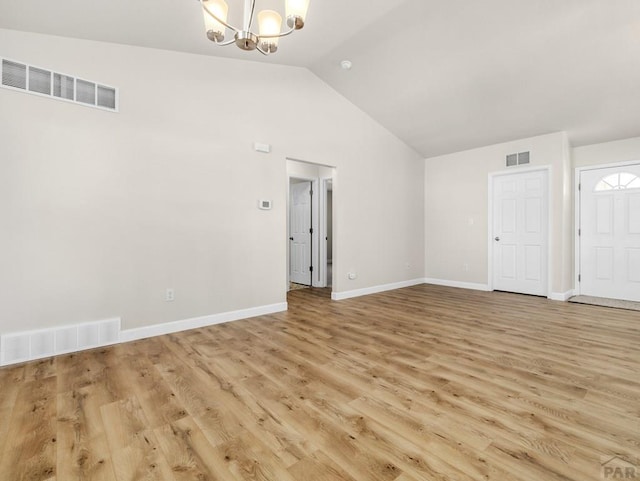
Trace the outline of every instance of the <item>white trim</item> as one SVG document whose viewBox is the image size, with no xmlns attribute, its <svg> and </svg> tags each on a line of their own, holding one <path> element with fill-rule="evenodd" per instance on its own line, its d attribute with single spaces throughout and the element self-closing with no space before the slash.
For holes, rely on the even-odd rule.
<svg viewBox="0 0 640 481">
<path fill-rule="evenodd" d="M 587 169 L 575 168 L 574 189 L 574 295 L 580 295 L 580 285 L 579 278 L 581 270 L 580 243 L 581 240 L 578 234 L 580 228 L 581 206 L 581 172 Z"/>
<path fill-rule="evenodd" d="M 327 287 L 328 283 L 327 274 L 327 243 L 326 239 L 328 231 L 327 218 L 327 209 L 328 211 L 327 201 L 328 183 L 333 181 L 333 177 L 320 177 L 319 199 L 319 254 L 318 277 L 318 287 Z"/>
<path fill-rule="evenodd" d="M 574 186 L 574 284 L 575 288 L 572 295 L 581 295 L 581 284 L 578 280 L 581 270 L 581 262 L 580 237 L 578 233 L 581 226 L 581 190 L 578 188 L 581 183 L 581 173 L 587 171 L 629 166 L 640 164 L 640 160 L 613 163 L 579 167 L 575 167 Z"/>
<path fill-rule="evenodd" d="M 405 281 L 381 285 L 341 292 L 332 292 L 331 296 L 332 300 L 341 300 L 373 294 L 381 292 L 424 284 L 424 279 L 416 279 Z"/>
<path fill-rule="evenodd" d="M 423 283 L 429 284 L 450 287 L 483 291 L 490 291 L 489 285 L 485 284 L 465 282 L 430 278 L 425 278 Z"/>
<path fill-rule="evenodd" d="M 127 342 L 152 337 L 184 331 L 253 317 L 271 314 L 286 311 L 288 307 L 287 302 L 280 303 L 239 310 L 183 320 L 135 328 L 122 331 L 120 337 L 120 342 Z"/>
<path fill-rule="evenodd" d="M 563 293 L 558 293 L 552 292 L 548 298 L 551 300 L 558 301 L 566 302 L 570 298 L 574 296 L 576 292 L 572 289 Z"/>
<path fill-rule="evenodd" d="M 547 296 L 549 299 L 552 294 L 552 283 L 553 277 L 552 273 L 553 261 L 552 236 L 553 232 L 552 211 L 552 207 L 554 198 L 553 191 L 553 171 L 551 165 L 542 165 L 523 168 L 502 170 L 488 173 L 488 217 L 488 234 L 487 241 L 488 257 L 487 274 L 488 272 L 487 287 L 487 291 L 493 291 L 493 240 L 495 236 L 493 230 L 493 209 L 494 179 L 499 176 L 514 175 L 539 171 L 547 171 L 546 185 L 547 203 Z"/>
</svg>

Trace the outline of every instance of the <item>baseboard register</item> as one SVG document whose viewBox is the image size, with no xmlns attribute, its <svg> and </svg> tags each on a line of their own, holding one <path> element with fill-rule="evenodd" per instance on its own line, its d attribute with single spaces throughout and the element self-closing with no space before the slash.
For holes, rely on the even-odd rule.
<svg viewBox="0 0 640 481">
<path fill-rule="evenodd" d="M 91 107 L 114 112 L 118 112 L 118 89 L 94 81 L 86 80 L 69 75 L 56 72 L 24 63 L 2 58 L 1 65 L 1 81 L 0 86 L 7 89 Z"/>
</svg>

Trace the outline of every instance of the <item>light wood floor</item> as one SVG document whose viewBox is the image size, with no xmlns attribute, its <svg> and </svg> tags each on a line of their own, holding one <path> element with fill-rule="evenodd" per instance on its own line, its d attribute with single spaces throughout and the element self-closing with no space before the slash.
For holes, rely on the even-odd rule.
<svg viewBox="0 0 640 481">
<path fill-rule="evenodd" d="M 600 480 L 600 462 L 615 454 L 634 462 L 640 453 L 640 316 L 637 312 L 555 302 L 538 298 L 498 293 L 485 293 L 431 286 L 419 286 L 356 299 L 331 303 L 325 290 L 303 290 L 290 293 L 290 311 L 0 370 L 0 479 L 4 481 L 33 480 L 129 480 L 416 481 L 420 480 L 581 481 Z"/>
</svg>

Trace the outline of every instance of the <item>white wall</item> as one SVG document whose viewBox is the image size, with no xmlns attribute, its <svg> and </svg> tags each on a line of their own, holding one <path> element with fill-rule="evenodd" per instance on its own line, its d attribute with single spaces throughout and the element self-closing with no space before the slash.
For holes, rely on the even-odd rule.
<svg viewBox="0 0 640 481">
<path fill-rule="evenodd" d="M 425 159 L 425 270 L 427 278 L 450 282 L 488 285 L 488 265 L 488 177 L 490 173 L 506 170 L 505 159 L 507 154 L 525 151 L 531 151 L 531 163 L 528 167 L 548 165 L 551 169 L 550 185 L 551 197 L 551 286 L 553 293 L 563 293 L 572 289 L 571 172 L 568 140 L 563 132 L 489 146 L 433 158 Z M 513 167 L 508 170 L 516 173 L 520 167 Z"/>
<path fill-rule="evenodd" d="M 596 165 L 640 160 L 640 137 L 632 138 L 574 148 L 572 154 L 575 167 L 584 167 Z"/>
<path fill-rule="evenodd" d="M 124 329 L 286 301 L 286 156 L 337 166 L 339 174 L 339 208 L 335 213 L 340 262 L 333 290 L 338 292 L 423 277 L 424 260 L 423 163 L 411 149 L 305 69 L 0 30 L 0 44 L 6 57 L 120 87 L 120 113 L 108 113 L 0 88 L 0 161 L 0 208 L 2 265 L 0 271 L 0 334 L 121 316 Z M 252 152 L 253 141 L 269 142 L 274 148 L 270 155 Z M 264 198 L 274 200 L 272 211 L 259 211 L 257 201 Z M 168 303 L 163 300 L 166 287 L 175 288 L 176 301 Z M 345 274 L 356 269 L 359 279 L 350 282 Z"/>
</svg>

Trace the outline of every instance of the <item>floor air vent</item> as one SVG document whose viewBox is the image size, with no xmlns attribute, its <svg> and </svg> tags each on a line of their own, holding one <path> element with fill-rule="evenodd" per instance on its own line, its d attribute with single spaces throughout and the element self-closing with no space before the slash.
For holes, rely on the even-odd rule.
<svg viewBox="0 0 640 481">
<path fill-rule="evenodd" d="M 41 68 L 5 59 L 2 59 L 2 87 L 10 89 L 80 104 L 114 112 L 118 112 L 118 93 L 116 88 Z"/>
</svg>

